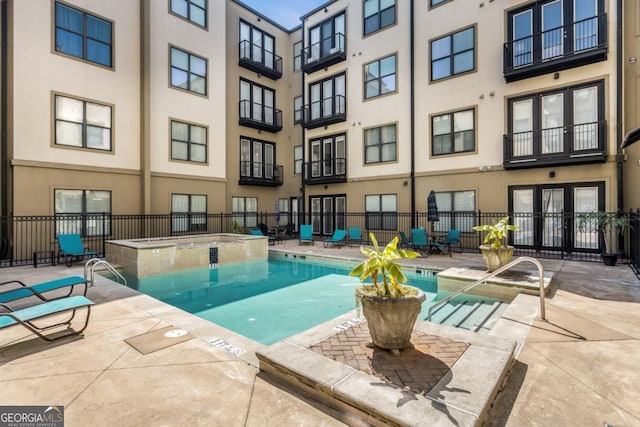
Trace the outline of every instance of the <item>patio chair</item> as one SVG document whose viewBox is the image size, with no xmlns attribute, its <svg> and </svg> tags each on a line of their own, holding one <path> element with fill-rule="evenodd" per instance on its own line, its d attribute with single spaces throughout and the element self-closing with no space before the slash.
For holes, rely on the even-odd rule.
<svg viewBox="0 0 640 427">
<path fill-rule="evenodd" d="M 59 250 L 57 261 L 60 263 L 60 259 L 64 258 L 68 267 L 71 267 L 73 261 L 80 261 L 86 256 L 94 256 L 98 253 L 94 251 L 89 251 L 89 248 L 84 246 L 79 234 L 60 234 L 57 235 Z"/>
<path fill-rule="evenodd" d="M 404 231 L 399 231 L 400 241 L 400 247 L 403 248 L 410 248 L 411 246 L 411 241 L 408 240 L 406 235 Z"/>
<path fill-rule="evenodd" d="M 462 251 L 460 237 L 460 230 L 454 229 L 450 229 L 447 234 L 443 242 L 439 243 L 445 248 L 451 257 L 452 246 L 458 246 L 459 250 L 458 251 L 460 254 Z"/>
<path fill-rule="evenodd" d="M 312 225 L 308 224 L 301 224 L 300 227 L 299 240 L 299 244 L 305 243 L 309 243 L 313 244 L 313 236 Z"/>
<path fill-rule="evenodd" d="M 90 314 L 90 308 L 94 303 L 84 296 L 73 296 L 49 301 L 33 306 L 17 310 L 13 310 L 5 304 L 0 303 L 0 307 L 6 308 L 7 312 L 0 312 L 0 329 L 16 325 L 21 325 L 39 337 L 47 341 L 55 341 L 66 337 L 80 334 L 85 330 L 88 325 Z M 44 326 L 37 326 L 33 321 L 42 319 L 50 316 L 70 312 L 70 317 L 64 321 Z M 84 324 L 80 330 L 75 330 L 71 328 L 71 322 L 74 318 L 78 309 L 86 308 L 87 312 Z M 66 326 L 68 331 L 65 333 L 54 337 L 45 335 L 43 332 L 61 326 Z"/>
<path fill-rule="evenodd" d="M 411 229 L 411 247 L 415 250 L 419 251 L 421 253 L 429 255 L 430 245 L 428 235 L 424 229 Z"/>
<path fill-rule="evenodd" d="M 363 241 L 362 236 L 361 229 L 358 227 L 352 227 L 348 228 L 348 243 L 351 248 L 354 244 L 357 245 L 361 245 Z"/>
<path fill-rule="evenodd" d="M 295 229 L 295 224 L 291 223 L 288 223 L 286 226 L 284 233 L 284 235 L 287 237 L 285 238 L 291 239 L 294 237 Z"/>
<path fill-rule="evenodd" d="M 250 235 L 256 236 L 267 237 L 268 239 L 269 244 L 272 245 L 275 243 L 275 236 L 270 235 L 266 235 L 260 230 L 262 229 L 250 229 L 249 231 Z"/>
<path fill-rule="evenodd" d="M 347 233 L 346 230 L 340 229 L 335 229 L 333 235 L 329 238 L 324 240 L 324 247 L 326 248 L 330 243 L 339 247 L 346 244 L 346 237 Z"/>
<path fill-rule="evenodd" d="M 29 286 L 18 280 L 14 280 L 0 283 L 0 303 L 5 303 L 29 297 L 34 296 L 43 301 L 47 301 L 69 297 L 77 285 L 84 285 L 83 295 L 86 295 L 88 285 L 90 281 L 79 276 L 71 276 L 51 281 L 43 282 Z M 68 287 L 69 291 L 66 295 L 50 298 L 46 297 L 42 294 Z M 8 290 L 2 290 L 12 283 L 21 286 Z"/>
</svg>

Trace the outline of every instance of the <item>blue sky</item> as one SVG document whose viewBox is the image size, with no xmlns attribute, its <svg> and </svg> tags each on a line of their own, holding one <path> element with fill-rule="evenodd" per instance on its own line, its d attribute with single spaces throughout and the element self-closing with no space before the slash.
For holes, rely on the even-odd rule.
<svg viewBox="0 0 640 427">
<path fill-rule="evenodd" d="M 239 0 L 244 4 L 250 7 L 284 27 L 290 29 L 300 24 L 300 17 L 310 11 L 327 2 L 327 0 Z"/>
</svg>

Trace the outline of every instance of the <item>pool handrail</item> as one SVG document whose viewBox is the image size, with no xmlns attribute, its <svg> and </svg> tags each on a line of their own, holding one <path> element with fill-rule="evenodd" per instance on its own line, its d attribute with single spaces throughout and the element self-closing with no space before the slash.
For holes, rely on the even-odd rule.
<svg viewBox="0 0 640 427">
<path fill-rule="evenodd" d="M 95 279 L 95 268 L 100 265 L 104 266 L 107 271 L 111 272 L 115 276 L 118 283 L 122 280 L 122 283 L 127 287 L 127 282 L 123 275 L 118 272 L 111 264 L 104 260 L 97 258 L 91 258 L 85 263 L 84 270 L 84 278 L 87 279 L 87 276 L 90 276 L 90 282 L 92 286 L 95 284 L 94 277 Z M 90 275 L 89 272 L 89 267 L 90 269 Z"/>
<path fill-rule="evenodd" d="M 460 294 L 465 292 L 478 285 L 484 283 L 489 279 L 499 274 L 524 261 L 529 261 L 536 265 L 538 269 L 539 279 L 540 309 L 540 320 L 546 321 L 545 313 L 544 288 L 544 270 L 542 264 L 537 259 L 530 257 L 520 257 L 477 280 L 469 284 L 429 307 L 427 320 L 431 322 L 432 312 L 435 308 L 445 304 Z"/>
</svg>

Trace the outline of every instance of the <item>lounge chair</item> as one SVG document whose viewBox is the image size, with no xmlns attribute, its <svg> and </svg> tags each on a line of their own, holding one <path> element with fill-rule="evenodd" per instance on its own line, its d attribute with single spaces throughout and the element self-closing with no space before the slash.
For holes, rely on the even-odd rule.
<svg viewBox="0 0 640 427">
<path fill-rule="evenodd" d="M 359 227 L 350 227 L 348 230 L 348 243 L 350 247 L 354 245 L 361 245 L 363 240 L 362 239 L 362 235 L 361 231 Z"/>
<path fill-rule="evenodd" d="M 6 282 L 0 283 L 0 303 L 5 303 L 29 297 L 34 296 L 43 301 L 47 301 L 69 297 L 73 291 L 76 285 L 84 285 L 83 295 L 86 295 L 88 285 L 90 281 L 79 276 L 69 276 L 61 279 L 39 283 L 30 286 L 18 280 L 14 280 Z M 65 295 L 52 298 L 46 298 L 43 294 L 59 289 L 65 288 L 69 287 L 69 292 Z M 21 286 L 8 290 L 3 290 L 6 286 L 13 283 Z"/>
<path fill-rule="evenodd" d="M 48 341 L 52 341 L 74 335 L 78 335 L 82 333 L 88 325 L 90 314 L 90 308 L 93 302 L 84 296 L 77 295 L 45 302 L 37 305 L 17 310 L 13 310 L 5 304 L 0 303 L 0 307 L 4 307 L 8 312 L 0 312 L 0 329 L 20 324 L 41 338 Z M 71 312 L 71 316 L 67 320 L 53 324 L 42 326 L 35 325 L 32 321 L 39 320 L 53 315 Z M 74 318 L 77 310 L 82 308 L 86 308 L 87 312 L 84 324 L 80 330 L 71 329 L 71 322 Z M 61 326 L 67 326 L 68 332 L 54 337 L 44 335 L 43 332 Z"/>
<path fill-rule="evenodd" d="M 313 236 L 312 225 L 308 224 L 301 224 L 300 227 L 299 240 L 299 244 L 306 243 L 312 243 L 313 245 Z"/>
<path fill-rule="evenodd" d="M 97 252 L 91 251 L 83 245 L 81 238 L 79 234 L 61 234 L 57 236 L 59 246 L 58 263 L 60 263 L 60 258 L 65 258 L 66 264 L 70 268 L 75 257 L 77 261 L 81 260 L 85 256 L 93 256 L 97 255 Z"/>
<path fill-rule="evenodd" d="M 250 235 L 256 236 L 267 237 L 268 237 L 268 240 L 269 244 L 273 245 L 275 242 L 275 236 L 267 235 L 264 234 L 261 230 L 262 229 L 249 229 Z"/>
<path fill-rule="evenodd" d="M 411 229 L 411 247 L 421 253 L 428 255 L 430 249 L 430 245 L 428 235 L 424 229 Z"/>
<path fill-rule="evenodd" d="M 346 230 L 340 229 L 335 229 L 333 235 L 329 238 L 324 240 L 324 247 L 326 248 L 330 243 L 339 247 L 345 244 L 346 242 L 346 237 L 347 233 Z"/>
</svg>

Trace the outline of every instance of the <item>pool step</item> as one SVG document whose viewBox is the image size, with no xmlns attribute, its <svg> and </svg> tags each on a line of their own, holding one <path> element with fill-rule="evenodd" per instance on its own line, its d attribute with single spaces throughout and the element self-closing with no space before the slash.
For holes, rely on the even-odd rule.
<svg viewBox="0 0 640 427">
<path fill-rule="evenodd" d="M 484 334 L 487 334 L 495 322 L 506 308 L 507 304 L 501 301 L 491 300 L 481 300 L 475 299 L 471 300 L 463 298 L 459 299 L 456 298 L 449 303 L 436 309 L 432 315 L 432 322 L 464 329 Z"/>
</svg>

